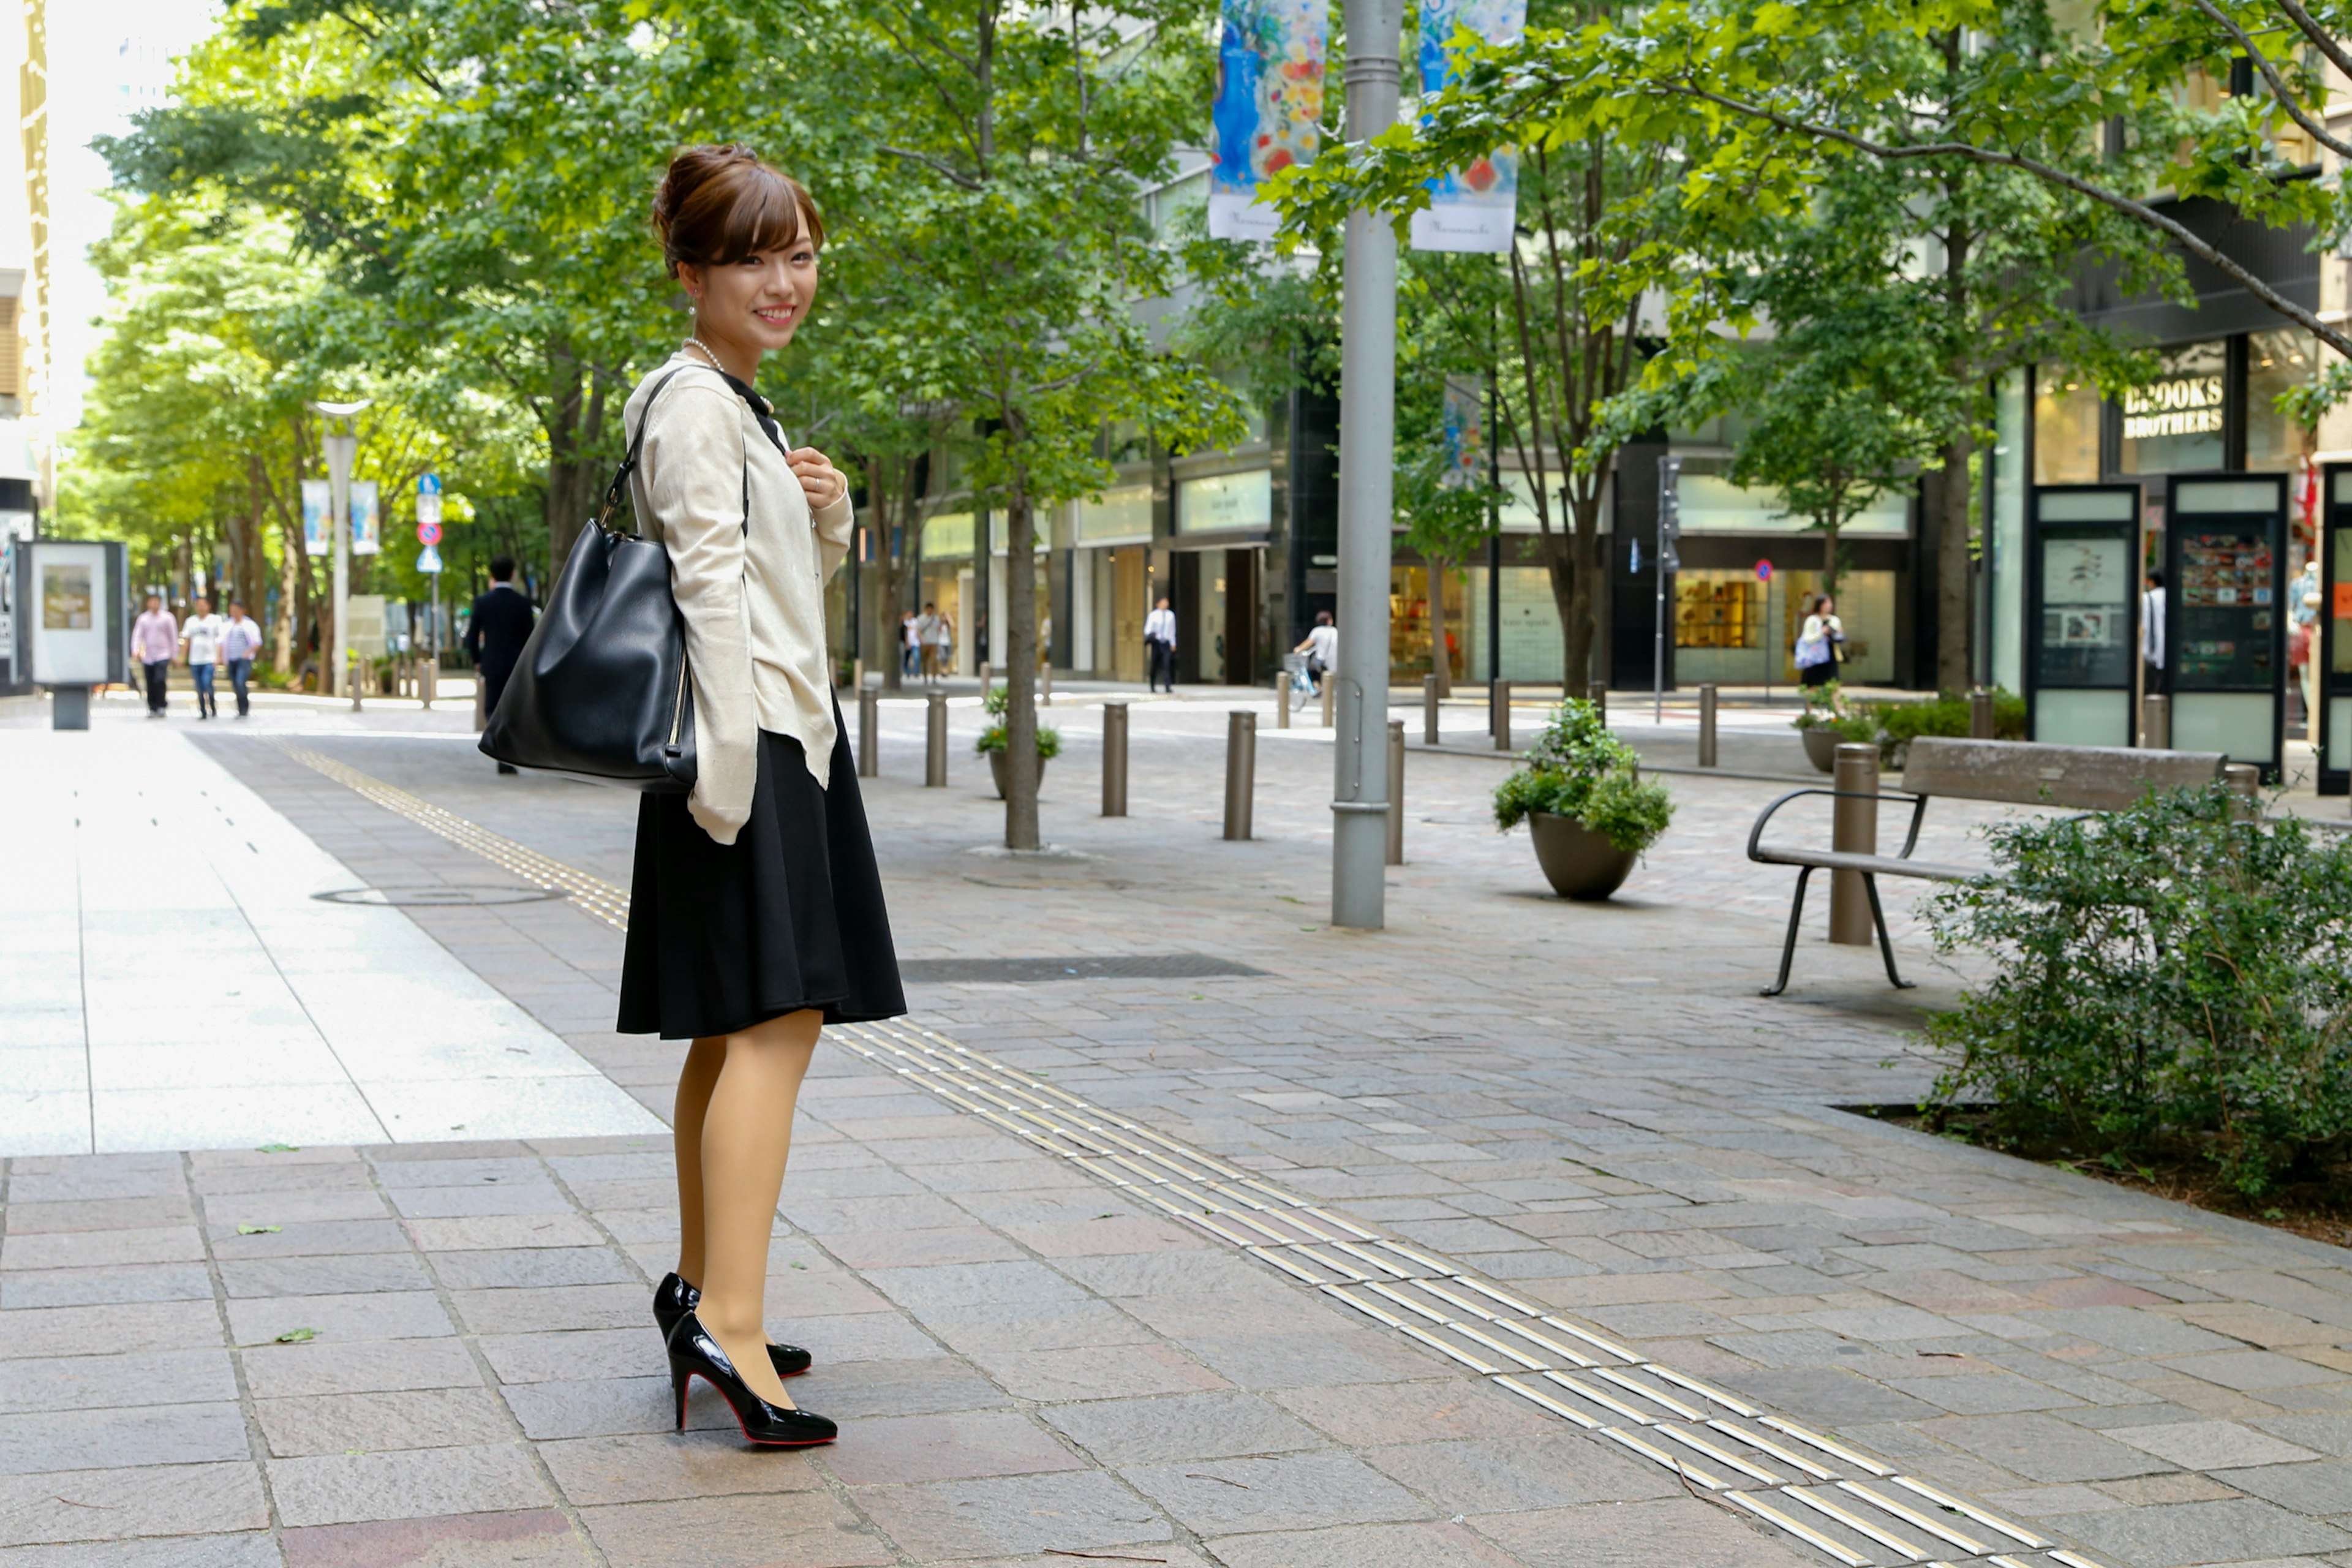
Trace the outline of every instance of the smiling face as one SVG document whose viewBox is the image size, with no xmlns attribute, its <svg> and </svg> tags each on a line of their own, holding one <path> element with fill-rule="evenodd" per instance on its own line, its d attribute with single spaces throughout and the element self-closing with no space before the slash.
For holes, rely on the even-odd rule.
<svg viewBox="0 0 2352 1568">
<path fill-rule="evenodd" d="M 776 248 L 754 251 L 735 261 L 706 265 L 681 264 L 678 277 L 696 307 L 697 334 L 725 353 L 729 346 L 760 354 L 787 346 L 813 303 L 818 279 L 817 248 L 804 222 L 800 237 Z"/>
</svg>

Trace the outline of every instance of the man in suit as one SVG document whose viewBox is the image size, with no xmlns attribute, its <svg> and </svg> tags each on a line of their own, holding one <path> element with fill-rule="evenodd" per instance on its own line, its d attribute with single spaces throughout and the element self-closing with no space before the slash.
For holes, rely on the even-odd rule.
<svg viewBox="0 0 2352 1568">
<path fill-rule="evenodd" d="M 483 715 L 494 711 L 535 622 L 535 610 L 529 598 L 513 584 L 515 563 L 510 557 L 499 556 L 488 563 L 492 586 L 475 599 L 463 644 L 481 682 Z M 511 774 L 518 771 L 503 761 L 497 765 L 498 773 Z"/>
</svg>

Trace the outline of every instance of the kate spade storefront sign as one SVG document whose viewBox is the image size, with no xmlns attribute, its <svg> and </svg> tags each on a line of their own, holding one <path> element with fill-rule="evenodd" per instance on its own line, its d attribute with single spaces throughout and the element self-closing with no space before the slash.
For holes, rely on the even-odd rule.
<svg viewBox="0 0 2352 1568">
<path fill-rule="evenodd" d="M 2126 392 L 2123 401 L 2123 438 L 2132 440 L 2218 433 L 2222 429 L 2223 407 L 2222 377 L 2219 374 L 2172 377 Z"/>
</svg>

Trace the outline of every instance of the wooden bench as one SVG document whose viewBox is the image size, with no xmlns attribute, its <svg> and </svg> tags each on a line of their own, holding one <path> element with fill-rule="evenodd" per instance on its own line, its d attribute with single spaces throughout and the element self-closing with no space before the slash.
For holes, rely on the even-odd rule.
<svg viewBox="0 0 2352 1568">
<path fill-rule="evenodd" d="M 1800 868 L 1778 979 L 1762 995 L 1778 995 L 1788 984 L 1810 876 L 1819 868 L 1859 874 L 1890 981 L 1898 989 L 1912 985 L 1899 975 L 1875 884 L 1878 875 L 1961 882 L 1989 874 L 1987 869 L 1913 859 L 1927 801 L 1935 797 L 2062 807 L 2089 813 L 2129 806 L 2151 790 L 2209 784 L 2222 775 L 2223 753 L 1922 737 L 1910 742 L 1901 791 L 1870 795 L 1816 787 L 1789 792 L 1764 807 L 1751 831 L 1747 853 L 1753 862 Z M 1911 801 L 1911 822 L 1901 849 L 1895 856 L 1767 846 L 1761 838 L 1773 816 L 1793 799 L 1815 795 L 1846 799 Z"/>
</svg>

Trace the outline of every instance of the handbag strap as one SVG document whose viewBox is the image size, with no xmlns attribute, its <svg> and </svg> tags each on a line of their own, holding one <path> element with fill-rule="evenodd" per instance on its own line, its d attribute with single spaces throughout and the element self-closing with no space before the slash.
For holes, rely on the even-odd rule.
<svg viewBox="0 0 2352 1568">
<path fill-rule="evenodd" d="M 641 448 L 656 400 L 675 377 L 688 368 L 713 368 L 688 364 L 675 366 L 653 386 L 624 458 L 609 485 L 595 521 L 600 530 L 607 530 L 610 519 L 625 496 L 629 478 L 638 467 Z M 781 430 L 769 411 L 769 405 L 750 387 L 723 370 L 716 370 L 727 385 L 743 401 L 780 455 L 785 454 Z M 744 526 L 748 531 L 748 458 L 744 477 Z"/>
</svg>

